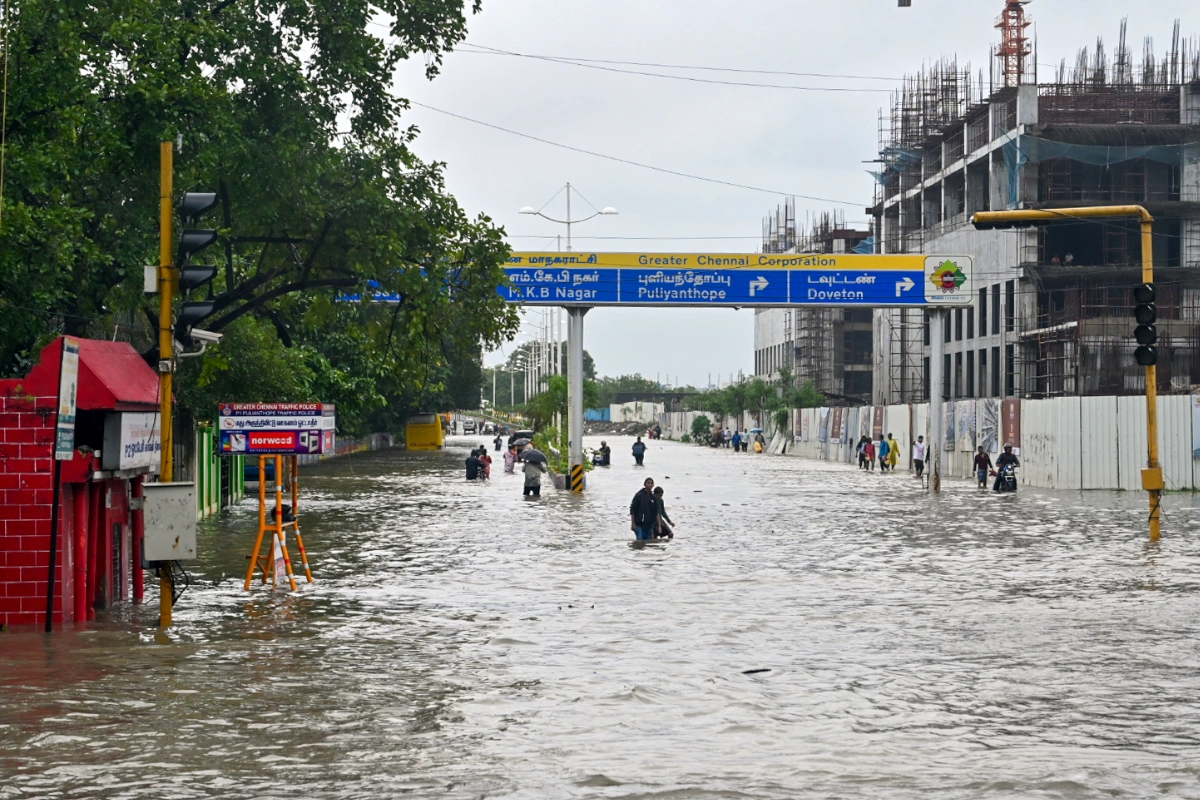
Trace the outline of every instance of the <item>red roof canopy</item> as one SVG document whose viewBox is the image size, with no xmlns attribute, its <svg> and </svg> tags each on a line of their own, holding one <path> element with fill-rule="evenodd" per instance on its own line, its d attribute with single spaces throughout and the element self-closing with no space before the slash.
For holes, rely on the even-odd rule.
<svg viewBox="0 0 1200 800">
<path fill-rule="evenodd" d="M 128 343 L 86 339 L 78 339 L 80 346 L 80 367 L 77 408 L 81 410 L 155 411 L 159 405 L 159 377 Z M 0 390 L 20 384 L 25 394 L 35 396 L 53 396 L 57 395 L 62 346 L 62 337 L 43 348 L 39 363 L 25 379 L 0 381 Z"/>
</svg>

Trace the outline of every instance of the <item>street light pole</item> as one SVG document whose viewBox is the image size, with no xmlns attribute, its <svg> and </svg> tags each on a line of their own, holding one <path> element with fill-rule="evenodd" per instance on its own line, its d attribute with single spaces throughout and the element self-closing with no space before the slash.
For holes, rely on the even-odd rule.
<svg viewBox="0 0 1200 800">
<path fill-rule="evenodd" d="M 1120 206 L 1099 206 L 1042 210 L 1031 209 L 991 212 L 978 212 L 972 216 L 972 223 L 979 229 L 1003 228 L 1052 222 L 1075 218 L 1137 217 L 1140 221 L 1142 250 L 1142 282 L 1153 285 L 1153 217 L 1144 207 L 1136 205 Z M 1142 470 L 1142 484 L 1149 497 L 1149 533 L 1151 542 L 1160 539 L 1160 513 L 1161 496 L 1165 485 L 1159 457 L 1157 415 L 1157 378 L 1156 363 L 1145 364 L 1145 390 L 1147 405 L 1147 431 L 1148 449 L 1147 468 Z"/>
<path fill-rule="evenodd" d="M 568 338 L 567 343 L 568 411 L 567 427 L 570 470 L 569 487 L 574 492 L 582 492 L 584 467 L 583 456 L 583 345 L 584 317 L 589 307 L 569 306 L 567 310 Z M 573 252 L 572 225 L 603 215 L 617 215 L 616 208 L 607 207 L 586 217 L 575 219 L 572 215 L 572 185 L 568 182 L 565 187 L 566 193 L 567 214 L 566 219 L 556 219 L 528 206 L 521 209 L 519 213 L 536 215 L 557 223 L 566 225 L 566 249 Z M 551 375 L 561 374 L 563 350 L 561 327 L 561 311 L 556 314 L 551 308 L 550 317 L 551 331 L 547 330 L 546 345 L 543 351 L 546 360 L 553 358 L 553 365 L 547 372 Z"/>
</svg>

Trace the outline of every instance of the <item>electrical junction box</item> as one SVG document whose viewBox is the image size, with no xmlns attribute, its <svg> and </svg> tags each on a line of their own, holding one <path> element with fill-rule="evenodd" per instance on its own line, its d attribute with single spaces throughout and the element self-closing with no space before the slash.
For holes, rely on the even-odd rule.
<svg viewBox="0 0 1200 800">
<path fill-rule="evenodd" d="M 143 557 L 146 562 L 195 560 L 197 551 L 196 538 L 197 506 L 194 482 L 175 482 L 171 483 L 144 483 L 143 511 L 144 531 Z"/>
</svg>

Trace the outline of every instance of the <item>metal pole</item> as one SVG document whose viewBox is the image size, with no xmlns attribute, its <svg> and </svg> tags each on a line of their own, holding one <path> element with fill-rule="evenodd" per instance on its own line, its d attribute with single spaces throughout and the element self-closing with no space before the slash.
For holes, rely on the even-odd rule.
<svg viewBox="0 0 1200 800">
<path fill-rule="evenodd" d="M 160 458 L 159 481 L 166 483 L 173 482 L 173 430 L 172 403 L 174 356 L 173 351 L 172 311 L 175 277 L 172 260 L 173 238 L 173 142 L 160 142 L 160 256 L 159 279 L 160 308 L 159 325 L 160 417 L 160 435 L 162 448 Z M 160 628 L 165 629 L 172 625 L 173 587 L 169 564 L 159 567 L 160 581 Z"/>
<path fill-rule="evenodd" d="M 584 401 L 583 352 L 584 316 L 591 309 L 587 307 L 569 307 L 568 312 L 568 431 L 569 438 L 570 486 L 573 492 L 582 492 L 584 463 L 583 436 Z"/>
<path fill-rule="evenodd" d="M 943 388 L 944 333 L 949 313 L 948 309 L 935 308 L 930 310 L 930 339 L 931 347 L 930 370 L 930 425 L 929 458 L 927 462 L 930 473 L 930 486 L 935 493 L 940 492 L 940 474 L 944 444 L 942 440 L 945 428 L 944 423 Z"/>
<path fill-rule="evenodd" d="M 1159 462 L 1157 412 L 1157 382 L 1156 365 L 1145 366 L 1147 413 L 1148 469 L 1143 472 L 1143 488 L 1148 491 L 1150 508 L 1149 519 L 1149 535 L 1151 541 L 1158 541 L 1160 537 L 1160 519 L 1161 495 L 1164 484 L 1161 466 Z M 1141 222 L 1142 248 L 1142 276 L 1143 282 L 1152 284 L 1154 280 L 1153 267 L 1153 248 L 1152 229 L 1153 221 L 1148 214 L 1143 214 Z"/>
<path fill-rule="evenodd" d="M 50 538 L 48 579 L 46 603 L 45 632 L 50 634 L 53 629 L 53 614 L 56 584 L 57 548 L 59 532 L 61 477 L 61 461 L 56 455 L 53 463 L 52 474 L 53 485 L 52 498 L 52 512 Z M 56 408 L 61 408 L 61 399 L 59 399 Z M 76 591 L 84 591 L 81 587 Z"/>
</svg>

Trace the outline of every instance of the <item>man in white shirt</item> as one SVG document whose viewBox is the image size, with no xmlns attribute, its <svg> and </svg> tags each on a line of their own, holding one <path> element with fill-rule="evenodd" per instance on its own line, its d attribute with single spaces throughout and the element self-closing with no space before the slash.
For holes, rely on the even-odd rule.
<svg viewBox="0 0 1200 800">
<path fill-rule="evenodd" d="M 923 436 L 919 436 L 912 448 L 913 460 L 917 478 L 922 478 L 925 464 L 927 448 Z"/>
</svg>

